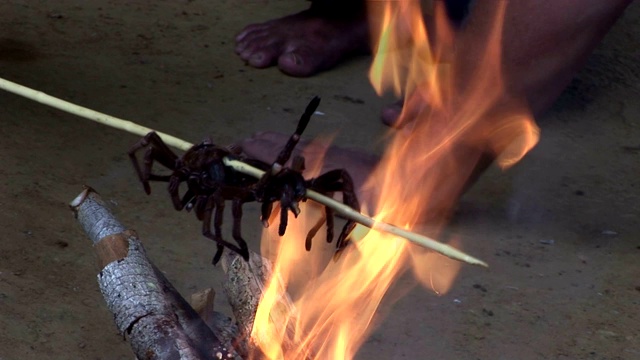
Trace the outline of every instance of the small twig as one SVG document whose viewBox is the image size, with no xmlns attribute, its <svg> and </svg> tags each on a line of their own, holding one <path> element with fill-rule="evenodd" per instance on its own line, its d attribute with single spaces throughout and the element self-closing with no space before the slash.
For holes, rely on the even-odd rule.
<svg viewBox="0 0 640 360">
<path fill-rule="evenodd" d="M 345 217 L 372 229 L 393 234 L 404 238 L 414 243 L 456 260 L 462 261 L 470 264 L 488 267 L 487 263 L 447 245 L 422 235 L 402 229 L 390 224 L 378 221 L 359 212 L 326 196 L 311 190 L 307 190 L 307 197 L 335 210 Z M 154 130 L 126 120 L 121 119 L 83 107 L 74 104 L 12 82 L 0 78 L 0 89 L 8 91 L 69 113 L 118 129 L 142 136 Z M 225 158 L 225 165 L 230 166 L 235 170 L 255 177 L 260 179 L 265 172 L 242 162 Z M 194 145 L 167 134 L 155 131 L 168 145 L 185 151 Z"/>
</svg>

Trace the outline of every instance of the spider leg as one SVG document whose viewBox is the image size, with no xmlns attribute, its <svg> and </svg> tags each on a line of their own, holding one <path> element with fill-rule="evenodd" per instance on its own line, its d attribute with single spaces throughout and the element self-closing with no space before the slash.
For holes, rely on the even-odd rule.
<svg viewBox="0 0 640 360">
<path fill-rule="evenodd" d="M 242 206 L 243 203 L 241 199 L 235 197 L 232 202 L 233 227 L 232 234 L 234 239 L 240 246 L 241 252 L 238 253 L 246 260 L 249 261 L 249 254 L 248 247 L 244 239 L 242 238 L 241 233 Z"/>
<path fill-rule="evenodd" d="M 324 207 L 324 212 L 307 234 L 305 242 L 305 249 L 310 252 L 312 241 L 321 227 L 326 224 L 326 242 L 331 243 L 333 239 L 334 235 L 334 210 L 328 207 Z M 329 193 L 327 195 L 331 197 Z"/>
<path fill-rule="evenodd" d="M 158 175 L 151 172 L 154 160 L 171 170 L 175 170 L 175 162 L 178 157 L 162 140 L 155 132 L 150 132 L 135 144 L 131 148 L 128 153 L 130 159 L 147 194 L 150 194 L 150 188 L 149 181 L 169 181 L 170 176 Z M 140 166 L 136 153 L 147 146 L 143 161 L 143 167 Z"/>
<path fill-rule="evenodd" d="M 218 263 L 222 255 L 224 247 L 221 228 L 223 220 L 224 210 L 225 204 L 223 199 L 215 195 L 210 197 L 215 207 L 214 224 L 214 239 L 217 243 L 217 250 L 212 260 L 212 264 L 215 265 Z"/>
<path fill-rule="evenodd" d="M 195 199 L 195 194 L 191 189 L 187 189 L 187 190 L 180 201 L 181 206 L 187 210 L 187 211 L 191 211 L 194 205 Z M 175 203 L 174 201 L 174 205 L 175 207 Z"/>
<path fill-rule="evenodd" d="M 224 246 L 222 244 L 218 243 L 216 245 L 216 253 L 215 253 L 213 258 L 212 259 L 212 263 L 215 267 L 220 260 L 222 256 L 224 250 Z"/>
<path fill-rule="evenodd" d="M 309 187 L 324 194 L 329 194 L 336 191 L 342 192 L 343 196 L 343 203 L 356 210 L 360 209 L 359 201 L 356 197 L 352 178 L 345 169 L 335 169 L 321 175 L 317 178 L 309 181 Z M 355 222 L 351 220 L 347 220 L 337 240 L 336 245 L 337 252 L 341 251 L 347 244 L 347 238 L 355 226 Z M 333 231 L 333 210 L 327 209 L 327 232 Z M 329 241 L 329 237 L 326 239 Z"/>
<path fill-rule="evenodd" d="M 325 212 L 318 220 L 310 230 L 307 234 L 305 241 L 305 248 L 308 252 L 309 251 L 311 250 L 312 240 L 316 235 L 320 228 L 324 225 L 328 218 L 326 215 L 326 210 Z M 327 233 L 327 239 L 329 242 L 329 234 Z M 328 233 L 329 232 L 329 228 L 327 225 L 327 231 Z M 325 207 L 325 209 L 329 209 L 327 208 Z M 333 234 L 330 235 L 333 236 Z"/>
<path fill-rule="evenodd" d="M 183 209 L 187 204 L 191 202 L 195 194 L 191 189 L 191 187 L 189 187 L 181 199 L 179 192 L 179 187 L 182 182 L 185 181 L 183 177 L 178 175 L 170 175 L 168 189 L 174 208 L 179 211 Z M 186 209 L 190 211 L 190 208 Z"/>
<path fill-rule="evenodd" d="M 271 202 L 263 202 L 261 206 L 261 220 L 263 224 L 263 225 L 266 229 L 269 225 L 269 222 L 273 208 L 273 203 Z"/>
<path fill-rule="evenodd" d="M 198 220 L 203 221 L 207 206 L 208 200 L 209 197 L 205 195 L 200 195 L 195 198 L 193 209 L 196 216 Z"/>
<path fill-rule="evenodd" d="M 263 189 L 272 179 L 276 175 L 283 169 L 285 164 L 289 160 L 294 149 L 298 143 L 312 116 L 320 103 L 320 98 L 315 96 L 307 106 L 299 121 L 296 129 L 278 155 L 276 159 L 271 165 L 271 169 L 266 171 L 259 180 L 255 186 L 256 189 Z"/>
<path fill-rule="evenodd" d="M 191 211 L 195 206 L 197 218 L 201 220 L 201 215 L 205 209 L 198 209 L 198 207 L 202 207 L 206 202 L 198 199 L 202 196 L 201 186 L 198 182 L 197 177 L 192 174 L 186 174 L 181 171 L 176 171 L 173 176 L 180 176 L 180 180 L 175 185 L 175 190 L 172 186 L 171 180 L 170 182 L 169 191 L 171 195 L 171 199 L 175 209 L 178 210 L 185 208 L 187 212 Z M 182 181 L 187 181 L 187 189 L 181 199 L 180 197 L 178 187 Z M 181 160 L 176 160 L 176 167 L 178 168 L 182 167 Z M 206 196 L 203 197 L 206 201 Z"/>
<path fill-rule="evenodd" d="M 334 235 L 334 210 L 328 207 L 325 207 L 325 211 L 326 225 L 327 229 L 326 230 L 326 241 L 327 243 L 331 243 L 333 239 Z"/>
<path fill-rule="evenodd" d="M 218 192 L 208 197 L 202 218 L 203 224 L 203 228 L 202 232 L 204 236 L 215 241 L 217 245 L 217 250 L 212 260 L 212 264 L 216 265 L 221 258 L 224 247 L 226 247 L 243 256 L 242 250 L 237 246 L 224 240 L 221 234 L 221 230 L 224 208 L 224 199 Z M 215 209 L 214 222 L 214 233 L 211 232 L 211 222 L 214 209 Z"/>
<path fill-rule="evenodd" d="M 343 228 L 340 234 L 336 243 L 336 252 L 339 252 L 345 248 L 348 244 L 348 237 L 351 232 L 352 232 L 356 225 L 356 222 L 352 221 L 353 220 L 348 220 L 343 227 Z"/>
<path fill-rule="evenodd" d="M 304 112 L 299 121 L 296 129 L 284 147 L 279 154 L 275 161 L 277 163 L 283 166 L 288 161 L 291 156 L 293 150 L 299 141 L 302 134 L 306 128 L 309 122 L 311 117 L 315 112 L 320 102 L 320 98 L 316 96 L 310 102 L 307 106 Z"/>
<path fill-rule="evenodd" d="M 285 234 L 288 223 L 288 211 L 290 210 L 296 218 L 299 214 L 300 210 L 296 200 L 292 198 L 292 193 L 289 191 L 284 191 L 281 199 L 280 200 L 280 205 L 281 209 L 280 216 L 280 221 L 278 235 L 282 236 Z"/>
<path fill-rule="evenodd" d="M 286 204 L 281 204 L 280 221 L 278 232 L 279 236 L 283 236 L 285 234 L 288 223 L 288 210 L 287 206 L 284 205 Z"/>
</svg>

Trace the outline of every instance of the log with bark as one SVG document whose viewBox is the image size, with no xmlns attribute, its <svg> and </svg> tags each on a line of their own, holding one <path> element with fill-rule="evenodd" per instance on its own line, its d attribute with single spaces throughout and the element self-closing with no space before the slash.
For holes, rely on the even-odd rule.
<svg viewBox="0 0 640 360">
<path fill-rule="evenodd" d="M 144 248 L 134 232 L 126 229 L 113 215 L 97 193 L 87 187 L 70 205 L 88 236 L 93 243 L 99 259 L 101 270 L 98 276 L 98 282 L 103 296 L 121 334 L 129 339 L 131 346 L 138 359 L 228 359 L 237 358 L 237 354 L 227 341 L 220 340 L 181 295 L 175 289 L 164 276 L 147 258 Z M 221 333 L 233 333 L 233 326 L 222 319 L 218 328 Z"/>
</svg>

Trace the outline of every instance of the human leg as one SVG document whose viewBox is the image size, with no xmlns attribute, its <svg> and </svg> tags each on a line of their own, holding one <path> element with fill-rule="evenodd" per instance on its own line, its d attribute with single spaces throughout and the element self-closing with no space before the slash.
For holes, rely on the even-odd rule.
<svg viewBox="0 0 640 360">
<path fill-rule="evenodd" d="M 592 0 L 520 0 L 508 2 L 503 27 L 502 53 L 503 75 L 507 95 L 514 98 L 524 98 L 535 115 L 547 110 L 560 95 L 574 76 L 582 67 L 593 50 L 601 41 L 611 27 L 633 0 L 612 0 L 608 1 Z M 496 3 L 504 0 L 475 1 L 467 20 L 457 29 L 456 39 L 457 61 L 455 65 L 457 74 L 455 88 L 464 89 L 475 75 L 476 61 L 485 51 L 485 44 L 477 40 L 477 34 L 489 25 L 487 22 Z M 400 114 L 402 107 L 394 103 L 383 110 L 382 118 L 385 123 L 392 125 Z"/>
</svg>

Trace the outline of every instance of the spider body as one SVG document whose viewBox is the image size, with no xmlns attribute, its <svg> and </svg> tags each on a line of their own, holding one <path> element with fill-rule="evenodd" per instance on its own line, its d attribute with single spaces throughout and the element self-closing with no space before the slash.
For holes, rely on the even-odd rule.
<svg viewBox="0 0 640 360">
<path fill-rule="evenodd" d="M 298 203 L 305 200 L 306 189 L 311 189 L 330 195 L 336 192 L 343 192 L 343 202 L 355 209 L 359 209 L 359 204 L 354 192 L 352 180 L 346 171 L 340 169 L 330 171 L 314 179 L 306 180 L 302 175 L 304 160 L 300 157 L 294 157 L 291 168 L 285 166 L 311 117 L 320 102 L 317 97 L 312 100 L 301 118 L 296 130 L 282 150 L 272 165 L 258 160 L 242 158 L 234 149 L 217 146 L 210 140 L 206 140 L 190 148 L 180 157 L 173 152 L 154 131 L 145 136 L 130 149 L 129 156 L 146 193 L 151 193 L 150 181 L 168 182 L 168 190 L 175 210 L 193 210 L 196 216 L 203 223 L 202 234 L 216 242 L 217 250 L 212 262 L 216 264 L 219 260 L 225 247 L 240 254 L 246 260 L 249 256 L 248 246 L 241 236 L 242 205 L 246 202 L 261 202 L 261 218 L 266 227 L 275 202 L 280 202 L 280 216 L 279 235 L 284 235 L 287 226 L 289 210 L 296 216 L 300 213 Z M 223 164 L 224 157 L 239 159 L 266 172 L 259 180 Z M 329 208 L 325 208 L 325 214 L 311 230 L 306 241 L 306 249 L 310 249 L 312 238 L 322 225 L 326 222 L 327 230 L 327 241 L 331 243 L 333 236 L 333 213 Z M 232 236 L 236 243 L 231 243 L 223 238 L 221 229 L 225 204 L 228 200 L 232 202 L 233 225 Z M 346 245 L 346 237 L 355 224 L 348 220 L 341 233 L 337 243 L 338 251 Z M 162 175 L 152 172 L 152 167 L 156 162 L 172 171 L 170 175 Z M 141 167 L 136 154 L 145 148 Z M 186 189 L 181 196 L 180 188 L 182 184 L 186 184 Z"/>
</svg>

